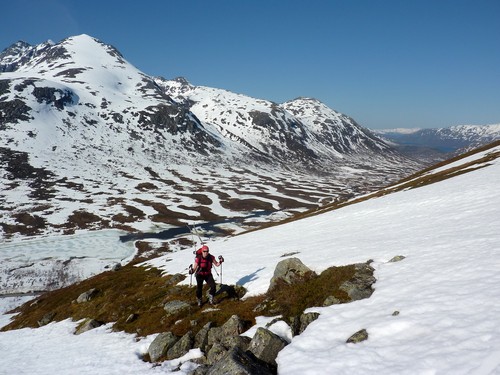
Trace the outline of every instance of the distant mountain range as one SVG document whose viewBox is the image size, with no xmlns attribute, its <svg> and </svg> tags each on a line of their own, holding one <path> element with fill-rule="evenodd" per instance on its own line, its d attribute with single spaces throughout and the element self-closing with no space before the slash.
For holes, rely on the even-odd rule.
<svg viewBox="0 0 500 375">
<path fill-rule="evenodd" d="M 386 141 L 358 124 L 350 117 L 335 111 L 314 98 L 300 98 L 281 104 L 237 94 L 225 90 L 191 85 L 184 77 L 170 80 L 145 74 L 126 61 L 117 49 L 87 35 L 80 35 L 55 43 L 49 42 L 33 46 L 23 42 L 15 43 L 0 54 L 0 223 L 3 237 L 38 235 L 56 233 L 72 233 L 78 229 L 119 228 L 131 231 L 153 231 L 166 226 L 184 226 L 188 223 L 209 221 L 225 227 L 226 231 L 239 230 L 227 225 L 227 218 L 237 218 L 245 225 L 272 219 L 278 212 L 285 215 L 379 188 L 422 168 L 428 162 L 407 157 Z"/>
<path fill-rule="evenodd" d="M 493 124 L 491 125 L 468 125 L 452 126 L 448 128 L 428 129 L 400 129 L 374 130 L 374 132 L 398 147 L 400 151 L 410 156 L 421 159 L 426 158 L 434 158 L 437 160 L 441 160 L 446 157 L 463 153 L 494 141 L 500 139 L 500 124 Z"/>
</svg>

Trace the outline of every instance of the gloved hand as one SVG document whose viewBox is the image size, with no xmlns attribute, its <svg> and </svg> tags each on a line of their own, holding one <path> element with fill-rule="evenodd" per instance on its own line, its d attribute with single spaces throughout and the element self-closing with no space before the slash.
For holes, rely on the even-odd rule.
<svg viewBox="0 0 500 375">
<path fill-rule="evenodd" d="M 221 256 L 219 256 L 218 259 L 219 259 L 219 263 L 220 263 L 224 262 L 224 258 Z"/>
<path fill-rule="evenodd" d="M 190 267 L 188 272 L 189 272 L 190 275 L 194 273 L 194 269 L 191 267 Z"/>
</svg>

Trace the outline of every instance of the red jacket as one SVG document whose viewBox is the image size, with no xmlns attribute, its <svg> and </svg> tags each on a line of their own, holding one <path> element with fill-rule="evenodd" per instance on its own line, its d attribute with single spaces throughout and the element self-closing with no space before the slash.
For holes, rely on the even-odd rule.
<svg viewBox="0 0 500 375">
<path fill-rule="evenodd" d="M 196 273 L 203 276 L 211 274 L 211 270 L 213 262 L 214 262 L 215 258 L 212 254 L 208 254 L 207 258 L 203 258 L 203 256 L 198 256 L 195 258 L 195 262 L 198 266 Z"/>
</svg>

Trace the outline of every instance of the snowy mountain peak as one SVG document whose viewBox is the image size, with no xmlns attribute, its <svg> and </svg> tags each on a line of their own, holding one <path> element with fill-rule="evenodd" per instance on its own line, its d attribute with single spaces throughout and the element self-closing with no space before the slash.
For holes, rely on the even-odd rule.
<svg viewBox="0 0 500 375">
<path fill-rule="evenodd" d="M 318 205 L 323 195 L 347 195 L 379 186 L 421 168 L 421 164 L 404 158 L 347 116 L 334 111 L 315 99 L 303 98 L 282 104 L 234 93 L 227 90 L 193 85 L 182 76 L 172 80 L 148 76 L 126 61 L 117 49 L 83 33 L 54 44 L 48 43 L 32 46 L 20 44 L 3 52 L 0 67 L 4 71 L 0 78 L 0 157 L 8 171 L 3 174 L 9 193 L 3 204 L 11 217 L 6 231 L 16 231 L 17 207 L 38 207 L 37 197 L 43 197 L 53 209 L 41 214 L 48 223 L 66 223 L 73 212 L 66 202 L 76 193 L 65 185 L 78 186 L 79 210 L 87 210 L 97 217 L 95 226 L 124 226 L 115 220 L 133 208 L 147 222 L 158 221 L 182 225 L 181 220 L 222 219 L 263 207 L 268 211 L 290 208 L 303 208 Z M 228 186 L 233 186 L 234 191 L 258 192 L 259 196 L 240 201 L 227 193 Z M 45 175 L 44 180 L 26 186 L 26 169 Z M 298 193 L 310 180 L 322 194 Z M 97 195 L 120 201 L 116 207 L 93 197 Z M 242 170 L 252 175 L 249 179 L 241 179 Z M 206 202 L 213 202 L 213 208 L 199 208 Z M 144 185 L 153 190 L 145 198 Z M 259 185 L 259 189 L 246 185 L 248 181 Z M 158 215 L 152 214 L 152 206 L 161 211 Z M 270 182 L 273 189 L 261 191 Z M 355 179 L 358 174 L 363 174 L 363 182 Z M 184 208 L 174 210 L 180 203 Z M 20 205 L 19 196 L 25 200 Z"/>
</svg>

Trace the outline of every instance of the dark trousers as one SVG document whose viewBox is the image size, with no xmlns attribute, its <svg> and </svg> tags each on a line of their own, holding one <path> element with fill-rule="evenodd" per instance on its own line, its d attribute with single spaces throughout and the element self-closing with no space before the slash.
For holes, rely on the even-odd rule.
<svg viewBox="0 0 500 375">
<path fill-rule="evenodd" d="M 211 273 L 207 275 L 203 275 L 197 274 L 196 277 L 197 284 L 196 297 L 201 300 L 202 296 L 203 283 L 204 281 L 209 285 L 210 289 L 209 295 L 215 296 L 216 288 L 215 282 Z"/>
</svg>

